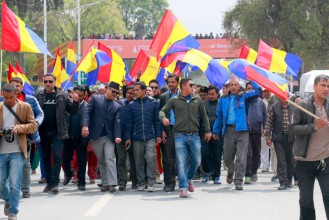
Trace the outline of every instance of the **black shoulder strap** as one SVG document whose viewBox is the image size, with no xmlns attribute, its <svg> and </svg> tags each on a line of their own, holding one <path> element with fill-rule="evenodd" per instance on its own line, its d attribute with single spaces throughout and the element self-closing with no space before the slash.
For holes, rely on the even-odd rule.
<svg viewBox="0 0 329 220">
<path fill-rule="evenodd" d="M 3 102 L 4 104 L 7 108 L 14 116 L 20 124 L 24 124 L 23 123 L 21 119 L 16 113 L 17 112 L 14 112 L 12 108 L 8 106 L 5 102 Z"/>
</svg>

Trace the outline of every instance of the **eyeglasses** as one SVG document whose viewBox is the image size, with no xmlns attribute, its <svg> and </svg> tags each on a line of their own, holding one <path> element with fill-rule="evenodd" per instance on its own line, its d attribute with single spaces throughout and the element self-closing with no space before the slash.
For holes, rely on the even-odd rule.
<svg viewBox="0 0 329 220">
<path fill-rule="evenodd" d="M 53 80 L 44 80 L 44 84 L 51 83 L 53 83 Z"/>
<path fill-rule="evenodd" d="M 150 86 L 151 89 L 158 89 L 158 87 L 156 86 Z"/>
<path fill-rule="evenodd" d="M 189 84 L 190 87 L 192 87 L 196 84 L 191 83 L 193 84 Z"/>
</svg>

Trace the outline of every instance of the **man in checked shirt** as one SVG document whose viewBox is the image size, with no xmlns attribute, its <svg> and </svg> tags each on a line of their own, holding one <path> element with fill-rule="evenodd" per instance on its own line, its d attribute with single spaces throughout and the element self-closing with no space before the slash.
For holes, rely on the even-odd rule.
<svg viewBox="0 0 329 220">
<path fill-rule="evenodd" d="M 280 101 L 271 106 L 268 110 L 266 127 L 265 134 L 266 139 L 266 143 L 269 147 L 273 147 L 273 142 L 277 157 L 277 174 L 280 184 L 277 190 L 285 190 L 292 187 L 292 179 L 294 171 L 294 162 L 293 153 L 294 136 L 288 134 L 288 123 L 291 121 L 293 109 L 293 106 L 291 105 L 285 100 L 280 99 Z"/>
</svg>

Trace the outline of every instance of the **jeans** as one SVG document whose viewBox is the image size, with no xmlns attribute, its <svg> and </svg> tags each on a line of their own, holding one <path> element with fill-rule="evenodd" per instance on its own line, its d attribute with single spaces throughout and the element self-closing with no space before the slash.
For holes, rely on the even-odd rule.
<svg viewBox="0 0 329 220">
<path fill-rule="evenodd" d="M 117 185 L 117 172 L 116 163 L 115 148 L 115 144 L 107 137 L 109 136 L 105 136 L 101 137 L 96 140 L 91 140 L 91 143 L 95 154 L 98 160 L 98 164 L 101 176 L 103 186 L 113 186 Z"/>
<path fill-rule="evenodd" d="M 47 186 L 54 187 L 54 186 L 58 186 L 59 181 L 59 177 L 61 168 L 61 164 L 63 141 L 58 139 L 58 135 L 57 131 L 53 131 L 49 132 L 46 132 L 40 133 L 41 139 L 41 144 L 43 159 L 45 174 L 47 182 Z M 53 159 L 53 165 L 52 162 L 52 157 Z"/>
<path fill-rule="evenodd" d="M 137 181 L 138 186 L 144 186 L 146 185 L 145 176 L 145 164 L 146 166 L 146 174 L 147 184 L 152 187 L 155 182 L 155 172 L 156 160 L 155 155 L 156 157 L 155 143 L 156 145 L 155 139 L 150 139 L 152 140 L 142 141 L 133 141 L 133 148 L 135 160 L 136 167 Z"/>
<path fill-rule="evenodd" d="M 314 187 L 315 179 L 317 179 L 320 186 L 321 191 L 325 210 L 327 219 L 329 219 L 329 166 L 328 168 L 329 162 L 329 158 L 325 158 L 326 167 L 321 166 L 320 161 L 297 161 L 296 165 L 296 169 L 295 169 L 298 180 L 298 185 L 300 193 L 299 201 L 300 209 L 300 220 L 314 220 L 316 219 L 313 196 L 314 192 Z"/>
<path fill-rule="evenodd" d="M 22 180 L 22 176 L 23 168 L 25 160 L 22 153 L 11 153 L 9 154 L 0 154 L 0 193 L 1 197 L 5 202 L 9 202 L 10 208 L 8 209 L 9 213 L 16 214 L 18 213 L 19 200 L 20 196 L 20 192 Z M 9 179 L 9 186 L 7 183 L 7 179 Z"/>
<path fill-rule="evenodd" d="M 260 157 L 261 145 L 261 134 L 255 133 L 250 133 L 249 136 L 249 141 L 247 157 L 246 173 L 245 176 L 248 177 L 257 174 L 257 171 L 260 166 L 260 161 L 261 155 Z"/>
<path fill-rule="evenodd" d="M 208 142 L 202 139 L 201 141 L 202 149 L 201 147 L 202 160 L 201 160 L 204 173 L 208 173 L 213 175 L 212 176 L 213 181 L 216 177 L 220 177 L 221 173 L 220 171 L 221 169 L 221 161 L 223 149 L 223 138 L 221 135 L 219 140 L 214 140 L 213 138 Z"/>
<path fill-rule="evenodd" d="M 176 159 L 178 175 L 179 185 L 179 189 L 188 189 L 188 181 L 192 180 L 193 177 L 201 161 L 201 147 L 200 138 L 198 133 L 187 134 L 179 132 L 175 132 L 175 145 Z M 187 171 L 186 170 L 187 161 L 189 156 L 189 163 Z"/>
<path fill-rule="evenodd" d="M 82 137 L 78 138 L 70 138 L 64 141 L 63 156 L 62 154 L 63 162 L 63 168 L 65 175 L 65 176 L 69 178 L 73 176 L 73 170 L 72 172 L 71 162 L 73 158 L 74 150 L 75 150 L 77 155 L 78 169 L 77 178 L 78 176 L 78 185 L 84 185 L 86 184 L 85 179 L 86 172 L 87 158 L 87 153 L 88 139 Z"/>
</svg>

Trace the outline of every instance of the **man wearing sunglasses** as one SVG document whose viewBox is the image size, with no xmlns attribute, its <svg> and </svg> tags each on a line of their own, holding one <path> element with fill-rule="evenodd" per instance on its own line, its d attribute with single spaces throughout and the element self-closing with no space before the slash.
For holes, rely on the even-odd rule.
<svg viewBox="0 0 329 220">
<path fill-rule="evenodd" d="M 192 179 L 201 161 L 201 146 L 199 133 L 200 125 L 199 121 L 201 120 L 203 128 L 205 134 L 204 137 L 207 142 L 211 139 L 211 135 L 209 121 L 202 101 L 198 95 L 193 94 L 193 88 L 194 84 L 190 78 L 185 78 L 180 81 L 181 93 L 177 96 L 169 100 L 167 104 L 160 110 L 159 116 L 164 126 L 170 126 L 170 120 L 165 116 L 173 109 L 175 120 L 174 130 L 175 142 L 175 149 L 180 193 L 180 197 L 185 198 L 187 197 L 187 190 L 190 192 L 194 192 L 194 186 L 192 182 Z M 189 157 L 190 159 L 188 168 L 186 172 L 186 165 Z"/>
<path fill-rule="evenodd" d="M 43 192 L 49 192 L 58 193 L 59 191 L 58 187 L 60 170 L 61 168 L 61 156 L 63 144 L 63 140 L 69 139 L 68 128 L 69 123 L 68 118 L 68 112 L 73 114 L 77 112 L 79 107 L 79 99 L 78 95 L 74 93 L 71 95 L 72 99 L 70 99 L 68 93 L 59 89 L 55 85 L 55 77 L 49 73 L 44 76 L 44 83 L 45 89 L 36 93 L 35 96 L 44 112 L 44 120 L 39 129 L 41 140 L 41 146 L 43 157 L 44 166 L 47 184 Z M 52 156 L 53 158 L 53 164 L 52 161 Z"/>
<path fill-rule="evenodd" d="M 157 100 L 159 100 L 160 96 L 160 92 L 159 85 L 158 81 L 155 79 L 154 79 L 149 82 L 149 86 L 152 90 L 153 94 L 153 98 Z"/>
</svg>

